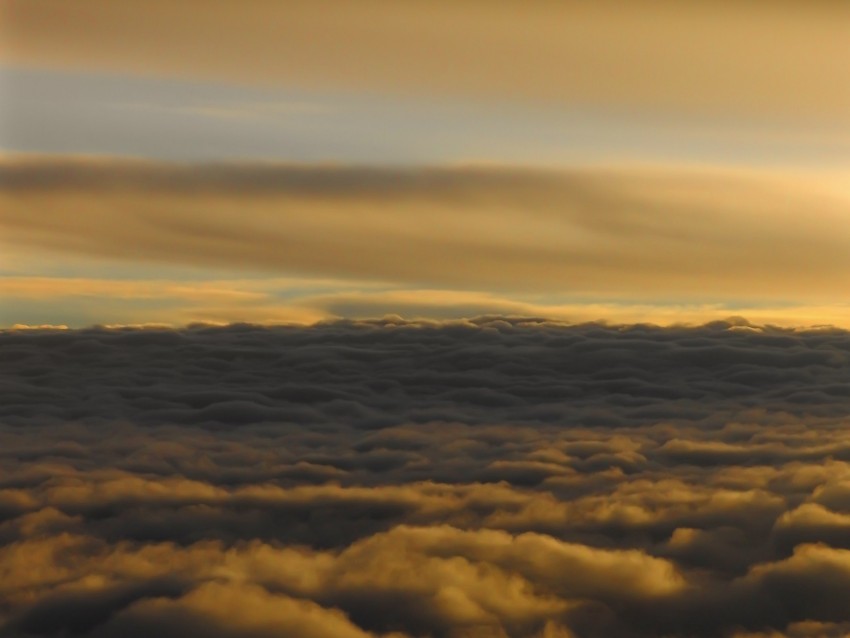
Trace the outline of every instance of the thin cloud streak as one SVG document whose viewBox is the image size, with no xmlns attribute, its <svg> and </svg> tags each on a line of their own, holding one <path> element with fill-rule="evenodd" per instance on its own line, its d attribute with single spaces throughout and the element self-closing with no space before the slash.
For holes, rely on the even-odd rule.
<svg viewBox="0 0 850 638">
<path fill-rule="evenodd" d="M 404 169 L 278 165 L 179 165 L 124 161 L 56 159 L 28 161 L 7 160 L 1 166 L 3 241 L 48 252 L 157 264 L 187 264 L 287 275 L 367 279 L 406 285 L 474 290 L 604 295 L 647 301 L 659 297 L 710 300 L 772 300 L 784 303 L 831 303 L 850 286 L 850 200 L 831 183 L 782 175 L 646 168 L 543 171 L 528 169 L 456 167 L 427 169 Z"/>
<path fill-rule="evenodd" d="M 104 325 L 153 323 L 175 326 L 197 323 L 224 324 L 241 321 L 263 325 L 289 323 L 307 325 L 334 319 L 366 319 L 397 315 L 407 319 L 456 320 L 485 315 L 540 317 L 575 323 L 603 320 L 614 324 L 651 323 L 658 325 L 687 324 L 694 325 L 739 315 L 758 323 L 790 327 L 825 325 L 850 327 L 850 304 L 754 306 L 696 303 L 641 303 L 631 300 L 590 299 L 558 301 L 465 290 L 399 288 L 380 283 L 286 278 L 193 281 L 0 276 L 0 293 L 14 309 L 0 315 L 0 322 L 8 326 L 59 322 L 79 328 L 95 324 Z"/>
<path fill-rule="evenodd" d="M 850 96 L 847 64 L 847 4 L 833 1 L 755 3 L 723 2 L 701 3 L 606 0 L 592 3 L 460 0 L 456 2 L 364 0 L 353 5 L 343 0 L 228 3 L 154 0 L 140 5 L 102 0 L 81 0 L 70 5 L 60 0 L 8 0 L 4 4 L 5 41 L 3 60 L 15 65 L 95 69 L 311 88 L 340 88 L 425 96 L 444 95 L 513 101 L 600 105 L 626 111 L 652 110 L 775 117 L 804 125 L 826 119 L 846 123 Z"/>
</svg>

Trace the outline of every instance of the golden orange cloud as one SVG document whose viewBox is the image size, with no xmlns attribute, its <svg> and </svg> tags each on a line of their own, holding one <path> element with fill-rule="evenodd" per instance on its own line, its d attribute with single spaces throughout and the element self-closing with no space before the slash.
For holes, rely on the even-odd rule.
<svg viewBox="0 0 850 638">
<path fill-rule="evenodd" d="M 109 0 L 6 0 L 3 4 L 5 34 L 2 60 L 8 64 L 115 70 L 303 87 L 389 91 L 424 95 L 443 94 L 592 105 L 609 104 L 628 109 L 658 108 L 675 110 L 803 117 L 811 121 L 824 117 L 846 123 L 850 105 L 850 71 L 845 61 L 850 53 L 846 29 L 850 9 L 846 3 L 823 0 L 808 2 L 690 2 L 605 0 L 592 3 L 461 0 L 456 2 L 365 0 L 355 3 L 338 0 L 239 3 L 153 0 L 142 4 Z"/>
<path fill-rule="evenodd" d="M 11 248 L 152 264 L 178 264 L 228 268 L 243 272 L 388 282 L 412 287 L 486 291 L 493 293 L 552 293 L 628 299 L 638 304 L 661 298 L 704 304 L 735 299 L 770 308 L 789 304 L 810 308 L 835 304 L 850 287 L 850 199 L 828 182 L 782 174 L 639 168 L 550 171 L 500 168 L 380 169 L 283 165 L 227 165 L 187 166 L 138 162 L 63 160 L 5 161 L 0 206 L 1 241 Z M 206 297 L 236 293 L 198 288 Z"/>
</svg>

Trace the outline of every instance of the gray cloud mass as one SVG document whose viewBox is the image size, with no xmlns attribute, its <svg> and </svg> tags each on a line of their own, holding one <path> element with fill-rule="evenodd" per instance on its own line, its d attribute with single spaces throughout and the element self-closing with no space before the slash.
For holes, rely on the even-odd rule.
<svg viewBox="0 0 850 638">
<path fill-rule="evenodd" d="M 694 327 L 570 325 L 532 318 L 484 317 L 451 322 L 343 321 L 305 327 L 211 326 L 62 330 L 6 330 L 0 335 L 0 635 L 14 637 L 263 636 L 368 638 L 841 637 L 850 630 L 850 332 L 830 328 L 803 330 L 754 326 L 736 319 Z"/>
</svg>

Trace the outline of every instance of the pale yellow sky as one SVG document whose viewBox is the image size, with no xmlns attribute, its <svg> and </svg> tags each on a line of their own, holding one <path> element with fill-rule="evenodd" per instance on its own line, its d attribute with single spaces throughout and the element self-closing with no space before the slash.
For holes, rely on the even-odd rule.
<svg viewBox="0 0 850 638">
<path fill-rule="evenodd" d="M 662 0 L 532 1 L 499 0 L 493 1 L 290 0 L 286 2 L 203 0 L 129 2 L 112 0 L 3 0 L 4 43 L 0 58 L 5 64 L 171 75 L 237 82 L 321 88 L 344 88 L 425 96 L 448 94 L 495 99 L 607 105 L 622 109 L 725 113 L 808 120 L 824 118 L 847 123 L 850 111 L 850 5 L 840 1 L 780 2 L 677 2 Z"/>
<path fill-rule="evenodd" d="M 843 2 L 675 2 L 666 0 L 532 1 L 249 0 L 245 1 L 0 0 L 2 15 L 0 151 L 0 292 L 11 302 L 0 307 L 0 324 L 298 320 L 391 313 L 442 317 L 491 312 L 545 314 L 565 318 L 672 322 L 741 314 L 771 322 L 848 323 L 846 293 L 850 288 L 850 55 L 850 4 Z"/>
<path fill-rule="evenodd" d="M 132 310 L 156 321 L 192 316 L 192 320 L 310 318 L 404 312 L 427 316 L 499 312 L 602 318 L 629 317 L 670 321 L 743 313 L 778 320 L 822 317 L 814 323 L 847 322 L 846 292 L 850 287 L 850 198 L 831 180 L 785 173 L 666 167 L 605 169 L 539 170 L 473 166 L 435 169 L 407 169 L 260 164 L 187 165 L 114 159 L 34 158 L 4 161 L 0 213 L 4 253 L 27 255 L 24 263 L 12 256 L 4 266 L 9 278 L 0 287 L 6 296 L 43 303 L 51 295 L 80 298 L 145 301 Z M 81 260 L 94 261 L 107 274 L 118 265 L 131 274 L 129 281 L 101 281 L 96 272 L 65 281 L 30 265 L 58 259 L 72 265 Z M 167 285 L 150 273 L 163 268 L 230 272 L 230 284 L 173 280 Z M 279 276 L 294 276 L 304 280 L 296 294 L 286 294 Z M 313 285 L 311 280 L 335 280 L 333 286 Z M 269 279 L 268 284 L 245 284 L 250 279 Z M 154 302 L 169 300 L 167 313 Z M 173 304 L 183 297 L 183 311 Z"/>
</svg>

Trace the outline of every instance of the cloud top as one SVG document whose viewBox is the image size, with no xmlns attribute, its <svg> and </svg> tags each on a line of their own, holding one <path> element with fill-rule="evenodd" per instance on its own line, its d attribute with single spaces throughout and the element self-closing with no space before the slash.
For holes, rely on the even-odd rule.
<svg viewBox="0 0 850 638">
<path fill-rule="evenodd" d="M 847 632 L 850 583 L 850 439 L 847 435 L 850 338 L 845 330 L 784 330 L 732 320 L 693 327 L 569 325 L 537 319 L 490 317 L 473 321 L 435 322 L 376 321 L 324 323 L 309 328 L 249 326 L 64 330 L 46 329 L 0 331 L 0 466 L 0 635 L 17 637 L 182 635 L 202 630 L 206 635 L 383 638 L 504 636 L 514 638 L 841 636 Z"/>
<path fill-rule="evenodd" d="M 17 637 L 182 635 L 199 631 L 215 637 L 259 636 L 599 638 L 603 636 L 701 638 L 844 636 L 850 628 L 850 439 L 847 435 L 850 338 L 843 330 L 800 331 L 754 326 L 738 320 L 693 327 L 566 325 L 541 320 L 494 317 L 468 322 L 336 322 L 305 328 L 223 327 L 0 331 L 0 634 Z"/>
</svg>

